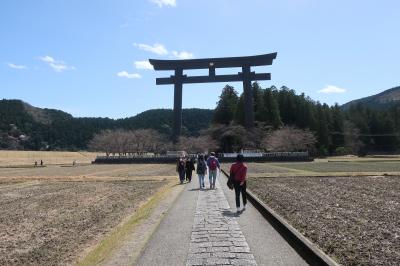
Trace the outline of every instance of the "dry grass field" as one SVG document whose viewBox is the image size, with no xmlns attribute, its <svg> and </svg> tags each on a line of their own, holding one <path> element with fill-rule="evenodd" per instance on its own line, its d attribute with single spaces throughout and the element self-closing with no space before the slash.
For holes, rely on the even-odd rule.
<svg viewBox="0 0 400 266">
<path fill-rule="evenodd" d="M 97 154 L 89 152 L 58 152 L 36 151 L 0 151 L 0 167 L 15 166 L 33 166 L 36 160 L 39 164 L 42 159 L 45 165 L 56 164 L 62 164 L 71 165 L 74 160 L 79 164 L 84 164 L 91 163 L 95 158 Z"/>
<path fill-rule="evenodd" d="M 73 264 L 90 250 L 135 212 L 154 195 L 177 180 L 174 165 L 79 165 L 75 166 L 67 165 L 51 165 L 47 164 L 43 167 L 27 167 L 22 165 L 24 161 L 20 152 L 0 152 L 3 165 L 10 165 L 16 162 L 4 160 L 13 154 L 19 158 L 13 158 L 20 161 L 13 167 L 0 167 L 0 245 L 0 265 L 58 265 Z M 74 155 L 70 153 L 55 153 L 52 163 L 59 164 L 67 163 Z M 25 154 L 25 159 L 31 156 Z M 52 154 L 46 153 L 50 158 Z"/>
<path fill-rule="evenodd" d="M 400 177 L 373 176 L 371 177 L 310 177 L 250 178 L 249 187 L 262 200 L 308 238 L 319 246 L 330 256 L 343 265 L 400 265 Z"/>
<path fill-rule="evenodd" d="M 99 165 L 88 164 L 96 157 L 91 153 L 37 152 L 24 152 L 0 151 L 0 261 L 0 265 L 62 265 L 75 263 L 107 237 L 120 225 L 160 191 L 177 181 L 174 165 L 161 164 Z M 366 159 L 338 157 L 307 163 L 249 163 L 249 186 L 259 197 L 335 259 L 345 265 L 363 264 L 370 265 L 400 265 L 400 219 L 399 215 L 400 165 L 398 158 L 370 158 Z M 45 161 L 44 167 L 33 167 L 34 160 Z M 77 166 L 72 166 L 73 159 L 77 162 Z M 229 164 L 224 164 L 224 169 L 228 168 Z"/>
<path fill-rule="evenodd" d="M 374 161 L 368 160 L 357 160 L 353 159 L 348 161 L 338 160 L 339 161 L 318 160 L 311 162 L 279 162 L 257 163 L 248 163 L 248 175 L 251 177 L 267 177 L 310 176 L 356 176 L 381 175 L 385 174 L 390 175 L 400 175 L 400 160 L 396 160 L 390 159 Z M 229 164 L 223 164 L 224 169 L 229 169 Z"/>
</svg>

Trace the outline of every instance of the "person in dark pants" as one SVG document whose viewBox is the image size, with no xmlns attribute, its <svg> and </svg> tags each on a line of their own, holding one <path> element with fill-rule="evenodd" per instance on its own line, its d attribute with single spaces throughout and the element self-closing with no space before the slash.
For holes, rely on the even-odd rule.
<svg viewBox="0 0 400 266">
<path fill-rule="evenodd" d="M 178 173 L 181 185 L 184 182 L 185 178 L 185 160 L 184 162 L 183 158 L 180 158 L 177 164 L 176 169 L 176 170 Z"/>
<path fill-rule="evenodd" d="M 206 163 L 202 154 L 200 154 L 198 158 L 197 167 L 196 173 L 197 173 L 199 178 L 199 182 L 200 190 L 205 189 L 204 178 L 207 173 L 207 167 Z"/>
<path fill-rule="evenodd" d="M 247 168 L 246 164 L 243 163 L 244 159 L 243 155 L 239 154 L 236 159 L 236 163 L 232 164 L 230 170 L 230 176 L 232 177 L 232 181 L 234 186 L 236 201 L 237 212 L 239 213 L 240 211 L 240 194 L 242 194 L 243 206 L 242 212 L 243 211 L 244 211 L 246 207 L 247 202 L 246 191 L 246 180 Z"/>
<path fill-rule="evenodd" d="M 195 170 L 194 162 L 194 158 L 188 158 L 186 161 L 185 167 L 186 173 L 186 180 L 189 182 L 191 182 L 192 177 L 192 173 L 194 169 Z"/>
</svg>

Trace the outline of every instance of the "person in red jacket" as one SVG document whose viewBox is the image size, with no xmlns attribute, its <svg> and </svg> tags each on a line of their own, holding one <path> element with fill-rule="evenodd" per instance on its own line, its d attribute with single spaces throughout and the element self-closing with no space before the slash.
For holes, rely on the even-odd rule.
<svg viewBox="0 0 400 266">
<path fill-rule="evenodd" d="M 232 164 L 230 170 L 230 176 L 231 176 L 233 180 L 232 180 L 234 187 L 236 199 L 236 202 L 237 212 L 240 212 L 240 192 L 242 195 L 243 205 L 243 209 L 241 210 L 245 210 L 247 202 L 246 193 L 246 180 L 247 168 L 246 164 L 243 163 L 244 159 L 243 155 L 239 154 L 236 159 L 236 163 Z"/>
</svg>

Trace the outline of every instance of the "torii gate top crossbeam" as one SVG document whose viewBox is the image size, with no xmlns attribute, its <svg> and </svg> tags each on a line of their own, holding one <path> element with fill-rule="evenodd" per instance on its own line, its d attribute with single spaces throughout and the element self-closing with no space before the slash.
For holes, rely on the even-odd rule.
<svg viewBox="0 0 400 266">
<path fill-rule="evenodd" d="M 251 71 L 251 67 L 258 66 L 272 65 L 273 61 L 276 57 L 278 53 L 271 53 L 262 55 L 239 57 L 211 58 L 199 59 L 175 60 L 166 60 L 148 59 L 155 70 L 173 70 L 175 73 L 169 77 L 161 78 L 156 78 L 156 85 L 174 84 L 174 118 L 173 139 L 176 143 L 181 133 L 182 121 L 182 85 L 189 83 L 227 82 L 242 81 L 243 83 L 245 108 L 245 126 L 250 129 L 254 126 L 254 119 L 253 100 L 251 82 L 257 80 L 269 80 L 271 77 L 270 73 L 256 73 Z M 232 75 L 216 75 L 216 68 L 234 68 L 241 67 L 242 71 Z M 182 72 L 191 69 L 209 69 L 208 75 L 198 76 L 188 76 Z"/>
<path fill-rule="evenodd" d="M 198 59 L 176 60 L 166 60 L 150 59 L 149 61 L 154 66 L 154 70 L 158 70 L 195 69 L 220 68 L 242 67 L 245 66 L 254 66 L 271 65 L 274 59 L 276 59 L 277 53 L 266 54 L 253 56 L 237 57 L 213 58 Z"/>
<path fill-rule="evenodd" d="M 270 80 L 271 76 L 270 73 L 260 73 L 250 72 L 250 67 L 254 66 L 271 65 L 273 61 L 276 57 L 278 53 L 272 53 L 263 55 L 240 57 L 214 58 L 182 60 L 163 60 L 149 59 L 155 70 L 175 70 L 175 75 L 165 78 L 156 78 L 156 85 L 163 85 L 179 83 L 179 84 L 196 83 L 223 82 L 228 82 L 243 81 L 247 79 L 251 81 L 262 80 Z M 215 75 L 215 68 L 230 68 L 232 67 L 241 67 L 246 73 L 241 72 L 231 75 Z M 205 76 L 187 76 L 181 72 L 186 69 L 209 69 L 209 75 Z"/>
</svg>

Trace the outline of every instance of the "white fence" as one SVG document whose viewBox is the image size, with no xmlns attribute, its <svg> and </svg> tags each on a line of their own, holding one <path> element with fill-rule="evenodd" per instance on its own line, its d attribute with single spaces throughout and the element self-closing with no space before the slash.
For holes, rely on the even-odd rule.
<svg viewBox="0 0 400 266">
<path fill-rule="evenodd" d="M 309 155 L 310 154 L 306 151 L 307 152 L 276 152 L 260 153 L 262 152 L 254 153 L 224 153 L 222 154 L 224 158 L 235 158 L 238 154 L 242 154 L 245 157 L 272 157 L 276 158 L 285 157 L 308 157 Z"/>
</svg>

